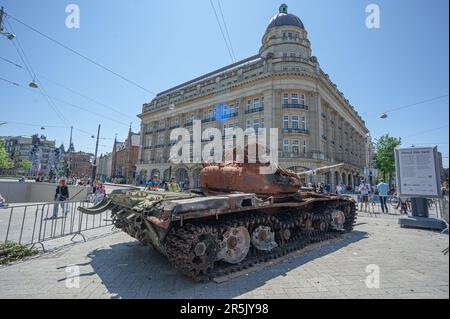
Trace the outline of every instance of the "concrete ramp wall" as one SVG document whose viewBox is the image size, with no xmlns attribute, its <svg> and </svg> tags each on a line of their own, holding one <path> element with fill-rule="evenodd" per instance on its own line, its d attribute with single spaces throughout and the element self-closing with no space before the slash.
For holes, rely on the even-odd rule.
<svg viewBox="0 0 450 319">
<path fill-rule="evenodd" d="M 49 202 L 53 202 L 57 184 L 28 182 L 6 181 L 0 181 L 0 194 L 5 198 L 8 203 L 28 203 Z M 84 186 L 69 186 L 69 190 L 70 200 L 77 201 L 84 201 L 87 197 L 89 188 Z"/>
</svg>

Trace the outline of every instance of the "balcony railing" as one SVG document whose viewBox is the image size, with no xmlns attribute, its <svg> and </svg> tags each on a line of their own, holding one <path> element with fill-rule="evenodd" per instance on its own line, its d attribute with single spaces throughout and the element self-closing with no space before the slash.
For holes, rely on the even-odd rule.
<svg viewBox="0 0 450 319">
<path fill-rule="evenodd" d="M 193 124 L 193 120 L 189 120 L 185 122 L 185 126 L 192 126 Z"/>
<path fill-rule="evenodd" d="M 264 111 L 264 107 L 256 107 L 258 108 L 253 108 L 247 109 L 245 113 L 248 114 L 250 114 Z"/>
<path fill-rule="evenodd" d="M 166 130 L 165 126 L 164 128 L 158 128 L 156 131 L 157 133 L 162 132 Z"/>
<path fill-rule="evenodd" d="M 295 103 L 283 103 L 283 108 L 288 109 L 300 109 L 307 110 L 310 108 L 307 105 Z"/>
<path fill-rule="evenodd" d="M 323 154 L 318 153 L 314 152 L 304 152 L 300 149 L 299 153 L 295 152 L 279 152 L 279 157 L 283 159 L 293 159 L 291 158 L 298 159 L 312 159 L 324 161 L 329 162 L 333 162 L 333 160 Z"/>
<path fill-rule="evenodd" d="M 175 125 L 172 125 L 168 128 L 172 129 L 175 129 L 180 127 L 180 125 L 178 124 L 173 124 Z"/>
<path fill-rule="evenodd" d="M 305 129 L 295 128 L 284 128 L 283 131 L 283 133 L 288 134 L 309 134 L 309 130 Z"/>
<path fill-rule="evenodd" d="M 214 117 L 210 117 L 208 118 L 202 119 L 202 123 L 206 123 L 216 121 L 216 118 Z"/>
<path fill-rule="evenodd" d="M 156 145 L 155 148 L 162 148 L 166 147 L 166 144 L 158 144 L 160 145 Z"/>
<path fill-rule="evenodd" d="M 238 116 L 238 112 L 233 112 L 231 113 L 223 114 L 221 118 L 223 120 L 224 120 L 236 117 Z"/>
</svg>

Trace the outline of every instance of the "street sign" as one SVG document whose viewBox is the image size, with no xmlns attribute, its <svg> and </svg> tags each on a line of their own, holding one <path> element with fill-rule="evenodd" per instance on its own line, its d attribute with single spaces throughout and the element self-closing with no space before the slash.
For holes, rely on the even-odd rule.
<svg viewBox="0 0 450 319">
<path fill-rule="evenodd" d="M 397 148 L 395 151 L 397 189 L 400 195 L 406 197 L 419 197 L 436 198 L 441 197 L 440 178 L 438 155 L 437 147 L 430 147 L 414 148 Z"/>
</svg>

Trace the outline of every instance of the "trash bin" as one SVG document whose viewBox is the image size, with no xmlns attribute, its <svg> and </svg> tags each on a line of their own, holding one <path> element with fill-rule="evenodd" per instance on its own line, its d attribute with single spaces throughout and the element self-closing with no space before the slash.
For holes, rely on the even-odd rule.
<svg viewBox="0 0 450 319">
<path fill-rule="evenodd" d="M 412 216 L 417 217 L 429 217 L 428 207 L 427 200 L 426 198 L 412 198 L 411 201 Z"/>
</svg>

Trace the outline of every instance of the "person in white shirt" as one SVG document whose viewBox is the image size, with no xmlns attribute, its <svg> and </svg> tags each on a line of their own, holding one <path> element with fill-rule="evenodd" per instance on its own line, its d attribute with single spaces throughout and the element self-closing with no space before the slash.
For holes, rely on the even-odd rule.
<svg viewBox="0 0 450 319">
<path fill-rule="evenodd" d="M 371 190 L 371 186 L 363 180 L 362 180 L 358 188 L 359 193 L 360 191 L 361 198 L 360 207 L 360 211 L 362 211 L 363 204 L 364 202 L 364 211 L 367 212 L 369 198 L 369 194 Z"/>
</svg>

